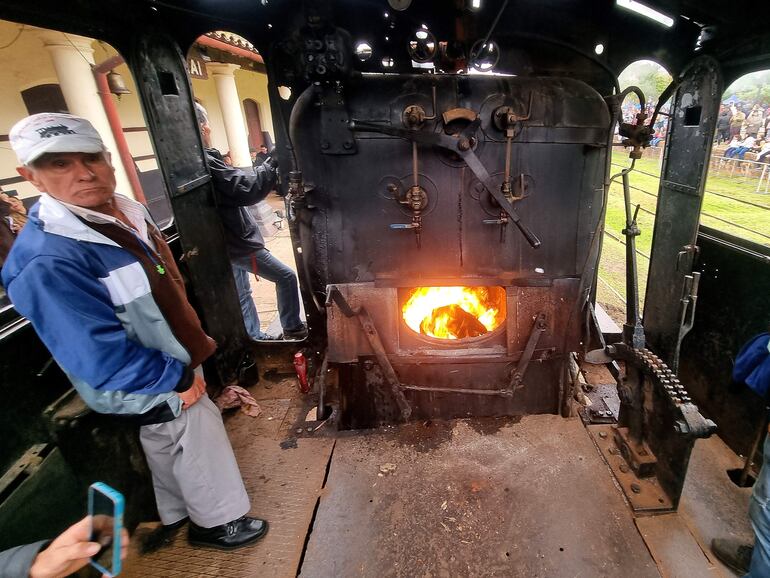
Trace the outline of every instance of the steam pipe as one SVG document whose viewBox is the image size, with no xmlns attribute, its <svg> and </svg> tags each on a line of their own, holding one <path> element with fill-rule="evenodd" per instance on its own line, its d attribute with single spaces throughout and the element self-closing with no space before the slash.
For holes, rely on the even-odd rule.
<svg viewBox="0 0 770 578">
<path fill-rule="evenodd" d="M 135 199 L 145 205 L 147 204 L 134 162 L 127 143 L 117 109 L 110 92 L 107 77 L 107 73 L 125 62 L 122 56 L 117 55 L 110 58 L 97 65 L 92 66 L 92 71 L 94 75 L 100 97 L 118 150 L 118 154 L 125 169 Z"/>
</svg>

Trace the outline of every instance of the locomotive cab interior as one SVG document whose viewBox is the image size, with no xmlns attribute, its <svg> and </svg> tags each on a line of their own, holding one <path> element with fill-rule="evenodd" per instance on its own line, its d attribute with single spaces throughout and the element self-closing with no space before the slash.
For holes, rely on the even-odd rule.
<svg viewBox="0 0 770 578">
<path fill-rule="evenodd" d="M 762 18 L 746 18 L 710 0 L 572 1 L 448 0 L 440 4 L 415 0 L 105 0 L 98 4 L 5 1 L 0 18 L 28 29 L 45 29 L 109 44 L 130 75 L 156 169 L 143 184 L 186 279 L 188 296 L 219 349 L 203 366 L 212 397 L 231 384 L 246 386 L 262 407 L 262 416 L 228 415 L 227 426 L 255 509 L 275 516 L 270 537 L 241 556 L 198 553 L 179 541 L 155 553 L 130 552 L 126 575 L 340 575 L 594 575 L 598 576 L 731 575 L 707 550 L 709 541 L 724 534 L 751 535 L 744 509 L 759 465 L 757 434 L 766 431 L 764 399 L 729 382 L 733 360 L 742 343 L 769 324 L 770 247 L 702 224 L 701 215 L 722 94 L 743 74 L 770 68 L 770 34 Z M 130 530 L 156 521 L 149 476 L 133 426 L 91 412 L 78 398 L 25 319 L 7 301 L 0 313 L 6 443 L 0 475 L 0 547 L 55 534 L 75 517 L 87 484 L 100 478 L 125 492 Z M 301 341 L 254 342 L 246 334 L 193 106 L 205 67 L 217 56 L 226 61 L 216 74 L 246 69 L 259 74 L 281 178 L 273 205 L 283 205 L 309 336 Z M 657 120 L 668 125 L 655 182 L 655 210 L 649 255 L 637 249 L 637 213 L 631 199 L 637 163 L 651 145 Z M 623 318 L 608 326 L 597 296 L 607 229 L 622 244 Z M 665 67 L 672 79 L 655 101 L 617 78 L 629 64 L 645 58 Z M 624 200 L 623 231 L 610 231 L 606 216 L 611 189 Z M 298 390 L 295 360 L 301 354 L 311 393 Z M 640 104 L 633 119 L 622 117 L 627 102 Z M 189 569 L 174 569 L 180 553 L 190 558 Z"/>
</svg>

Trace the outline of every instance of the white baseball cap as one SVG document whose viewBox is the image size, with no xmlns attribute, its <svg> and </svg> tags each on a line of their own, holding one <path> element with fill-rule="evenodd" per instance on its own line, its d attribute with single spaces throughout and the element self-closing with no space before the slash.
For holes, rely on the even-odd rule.
<svg viewBox="0 0 770 578">
<path fill-rule="evenodd" d="M 63 113 L 39 113 L 25 118 L 14 125 L 9 134 L 9 141 L 20 162 L 25 166 L 47 153 L 95 153 L 105 151 L 106 148 L 99 134 L 90 122 L 83 118 Z"/>
</svg>

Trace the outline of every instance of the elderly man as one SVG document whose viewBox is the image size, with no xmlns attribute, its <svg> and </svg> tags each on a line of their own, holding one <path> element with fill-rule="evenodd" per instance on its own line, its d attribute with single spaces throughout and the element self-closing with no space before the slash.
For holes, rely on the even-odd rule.
<svg viewBox="0 0 770 578">
<path fill-rule="evenodd" d="M 307 326 L 300 318 L 299 294 L 296 273 L 266 250 L 264 240 L 253 217 L 247 208 L 264 199 L 275 185 L 276 175 L 273 160 L 269 158 L 254 169 L 254 174 L 248 174 L 241 169 L 230 167 L 225 164 L 219 151 L 211 147 L 211 130 L 205 108 L 196 101 L 195 108 L 207 160 L 217 196 L 219 213 L 225 230 L 225 238 L 247 333 L 255 340 L 275 339 L 280 337 L 269 335 L 261 330 L 257 311 L 252 298 L 249 274 L 261 277 L 275 283 L 279 316 L 283 339 L 300 340 L 308 336 Z"/>
<path fill-rule="evenodd" d="M 189 540 L 192 544 L 229 549 L 251 544 L 267 532 L 267 522 L 245 516 L 251 507 L 219 411 L 208 397 L 199 364 L 215 351 L 215 342 L 203 332 L 198 317 L 186 298 L 183 282 L 169 249 L 144 206 L 115 192 L 116 181 L 110 158 L 98 133 L 87 120 L 70 115 L 41 113 L 23 119 L 13 127 L 8 138 L 22 165 L 16 170 L 42 193 L 2 268 L 2 279 L 15 308 L 27 317 L 85 402 L 96 412 L 132 417 L 139 426 L 140 439 L 150 468 L 161 521 L 167 528 L 179 528 L 190 518 Z"/>
</svg>

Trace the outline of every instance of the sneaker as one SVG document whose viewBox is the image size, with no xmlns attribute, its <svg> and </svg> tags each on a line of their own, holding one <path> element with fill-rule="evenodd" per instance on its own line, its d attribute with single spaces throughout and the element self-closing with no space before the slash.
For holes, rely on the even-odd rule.
<svg viewBox="0 0 770 578">
<path fill-rule="evenodd" d="M 282 339 L 281 335 L 276 336 L 265 333 L 263 333 L 257 338 L 253 340 L 258 341 L 274 341 Z"/>
<path fill-rule="evenodd" d="M 727 566 L 741 575 L 748 573 L 753 552 L 753 546 L 734 539 L 713 539 L 711 546 L 711 550 L 719 560 Z"/>
<path fill-rule="evenodd" d="M 226 550 L 233 550 L 253 543 L 264 536 L 268 529 L 268 523 L 264 520 L 244 516 L 228 523 L 210 528 L 205 528 L 191 522 L 188 532 L 188 540 L 191 545 L 209 547 Z"/>
<path fill-rule="evenodd" d="M 302 340 L 308 337 L 308 328 L 306 324 L 302 323 L 300 327 L 293 330 L 283 330 L 283 338 L 286 340 Z"/>
</svg>

